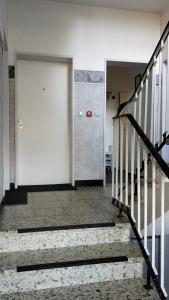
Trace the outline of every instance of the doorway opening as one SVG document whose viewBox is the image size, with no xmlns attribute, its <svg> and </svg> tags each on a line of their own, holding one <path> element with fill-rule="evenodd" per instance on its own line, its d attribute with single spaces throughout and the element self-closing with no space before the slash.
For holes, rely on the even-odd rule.
<svg viewBox="0 0 169 300">
<path fill-rule="evenodd" d="M 61 58 L 43 55 L 23 54 L 17 54 L 16 73 L 16 164 L 15 187 L 22 186 L 34 186 L 70 184 L 74 185 L 73 140 L 73 63 L 72 58 Z"/>
<path fill-rule="evenodd" d="M 121 62 L 115 61 L 111 61 L 107 60 L 106 63 L 106 115 L 105 138 L 105 184 L 112 184 L 112 164 L 113 142 L 113 135 L 112 126 L 113 122 L 112 119 L 117 113 L 119 105 L 129 100 L 138 84 L 141 77 L 145 69 L 146 65 L 145 63 Z"/>
</svg>

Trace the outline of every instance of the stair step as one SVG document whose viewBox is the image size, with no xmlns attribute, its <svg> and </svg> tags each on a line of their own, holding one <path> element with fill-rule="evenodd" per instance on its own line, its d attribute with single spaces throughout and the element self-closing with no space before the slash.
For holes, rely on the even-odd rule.
<svg viewBox="0 0 169 300">
<path fill-rule="evenodd" d="M 113 262 L 102 259 L 101 263 L 93 263 L 85 265 L 74 265 L 67 267 L 63 267 L 48 269 L 44 269 L 31 271 L 17 272 L 13 270 L 7 270 L 1 273 L 0 274 L 0 295 L 5 294 L 22 292 L 35 291 L 45 289 L 59 288 L 60 287 L 86 284 L 100 282 L 112 281 L 127 278 L 141 278 L 143 275 L 143 263 L 141 262 L 124 261 L 118 262 Z"/>
<path fill-rule="evenodd" d="M 0 255 L 3 267 L 0 274 L 0 295 L 4 293 L 10 293 L 25 292 L 50 288 L 55 288 L 67 286 L 87 284 L 92 283 L 106 281 L 112 281 L 127 278 L 141 278 L 143 275 L 143 265 L 144 261 L 138 246 L 129 241 L 128 243 L 119 243 L 90 245 L 73 247 L 40 251 L 33 251 L 6 253 Z M 6 269 L 4 264 L 6 260 Z"/>
<path fill-rule="evenodd" d="M 115 223 L 113 222 L 110 222 L 106 223 L 101 223 L 85 224 L 67 225 L 63 226 L 59 226 L 41 227 L 28 228 L 18 229 L 17 232 L 20 233 L 39 232 L 48 231 L 64 230 L 73 229 L 93 228 L 112 227 L 110 226 L 114 227 L 115 225 Z"/>
<path fill-rule="evenodd" d="M 151 300 L 158 300 L 160 299 L 155 289 L 148 291 L 143 287 L 146 283 L 143 278 L 137 278 L 133 279 L 129 279 L 105 282 L 102 282 L 90 284 L 77 285 L 66 287 L 50 289 L 43 289 L 36 291 L 24 292 L 26 293 L 7 294 L 0 297 L 1 300 L 12 300 L 10 299 L 19 300 L 48 300 L 46 299 L 55 300 L 76 300 L 74 299 L 83 300 L 123 300 L 127 299 L 134 300 L 138 299 Z"/>
<path fill-rule="evenodd" d="M 134 243 L 130 242 L 123 243 L 119 243 L 103 244 L 79 246 L 75 247 L 56 248 L 43 250 L 25 251 L 21 251 L 9 253 L 0 253 L 0 271 L 10 270 L 14 269 L 15 271 L 17 267 L 22 267 L 19 269 L 23 270 L 27 268 L 27 270 L 32 268 L 33 269 L 48 268 L 53 267 L 52 265 L 61 263 L 63 264 L 69 262 L 67 266 L 78 261 L 85 261 L 101 259 L 110 258 L 110 259 L 120 257 L 127 257 L 128 261 L 137 262 L 143 262 L 142 254 L 138 245 Z M 41 267 L 38 266 L 41 265 Z"/>
<path fill-rule="evenodd" d="M 0 253 L 11 252 L 23 251 L 32 250 L 58 248 L 70 247 L 84 245 L 102 244 L 107 243 L 105 244 L 116 242 L 125 242 L 129 241 L 130 235 L 130 225 L 125 223 L 114 226 L 106 227 L 88 228 L 84 228 L 63 230 L 59 230 L 38 232 L 22 233 L 12 232 L 0 232 Z"/>
</svg>

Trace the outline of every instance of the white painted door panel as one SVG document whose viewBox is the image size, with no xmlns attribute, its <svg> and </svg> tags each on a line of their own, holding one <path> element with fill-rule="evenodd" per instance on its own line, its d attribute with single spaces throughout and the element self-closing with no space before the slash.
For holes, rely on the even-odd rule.
<svg viewBox="0 0 169 300">
<path fill-rule="evenodd" d="M 3 93 L 3 63 L 3 59 L 1 51 L 1 47 L 0 50 L 0 203 L 3 197 L 3 189 L 4 191 L 3 182 L 4 178 L 3 176 L 4 172 L 3 157 L 3 99 L 2 101 Z"/>
<path fill-rule="evenodd" d="M 70 104 L 69 95 L 69 65 L 60 63 L 48 62 L 18 61 L 17 74 L 17 119 L 22 121 L 22 128 L 17 125 L 18 147 L 18 160 L 17 165 L 18 185 L 34 185 L 51 184 L 70 183 L 70 129 L 69 108 Z"/>
</svg>

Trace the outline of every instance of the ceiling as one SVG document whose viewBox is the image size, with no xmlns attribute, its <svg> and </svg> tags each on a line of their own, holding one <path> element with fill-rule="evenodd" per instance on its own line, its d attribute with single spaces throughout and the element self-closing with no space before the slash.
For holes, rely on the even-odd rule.
<svg viewBox="0 0 169 300">
<path fill-rule="evenodd" d="M 53 1 L 61 3 L 67 3 L 83 5 L 94 6 L 98 6 L 107 8 L 111 8 L 129 10 L 140 11 L 157 13 L 161 13 L 166 10 L 169 6 L 169 0 L 44 0 L 47 1 Z"/>
</svg>

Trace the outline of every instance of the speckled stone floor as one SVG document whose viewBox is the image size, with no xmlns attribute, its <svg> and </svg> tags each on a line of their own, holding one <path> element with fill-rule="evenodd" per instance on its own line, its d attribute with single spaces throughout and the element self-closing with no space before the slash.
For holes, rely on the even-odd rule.
<svg viewBox="0 0 169 300">
<path fill-rule="evenodd" d="M 81 187 L 74 191 L 39 192 L 33 193 L 28 193 L 28 205 L 21 205 L 3 206 L 0 217 L 0 231 L 5 231 L 25 228 L 40 227 L 75 224 L 96 223 L 109 222 L 113 221 L 117 223 L 119 220 L 117 217 L 118 211 L 111 203 L 111 185 L 106 187 Z M 122 222 L 128 222 L 125 217 L 119 221 Z"/>
<path fill-rule="evenodd" d="M 155 290 L 146 291 L 143 286 L 145 282 L 143 278 L 143 259 L 137 245 L 129 241 L 130 232 L 130 228 L 126 216 L 121 219 L 117 218 L 118 210 L 111 203 L 111 186 L 105 187 L 82 187 L 75 191 L 41 192 L 28 194 L 28 205 L 20 205 L 4 206 L 0 216 L 0 300 L 103 300 L 154 300 L 159 298 Z M 29 265 L 102 258 L 115 256 L 128 256 L 128 262 L 103 264 L 69 268 L 42 270 L 30 272 L 16 273 L 16 267 Z M 18 234 L 15 230 L 27 228 L 82 224 L 105 223 L 107 222 L 115 222 L 116 226 L 107 228 L 98 229 L 92 229 L 68 232 L 49 232 Z"/>
<path fill-rule="evenodd" d="M 112 282 L 103 282 L 91 284 L 87 284 L 79 286 L 75 286 L 53 289 L 49 289 L 38 291 L 23 293 L 13 294 L 0 296 L 0 300 L 158 300 L 160 299 L 158 295 L 155 290 L 155 289 L 148 291 L 143 287 L 146 283 L 144 279 L 134 279 L 130 279 L 120 280 Z"/>
<path fill-rule="evenodd" d="M 16 269 L 17 266 L 21 266 L 30 265 L 50 263 L 70 261 L 91 259 L 120 256 L 127 256 L 129 259 L 129 261 L 136 262 L 144 262 L 140 249 L 138 245 L 131 242 L 126 243 L 121 243 L 102 244 L 90 245 L 84 245 L 77 247 L 69 247 L 54 249 L 39 250 L 10 252 L 8 253 L 0 253 L 0 272 L 7 270 Z"/>
</svg>

